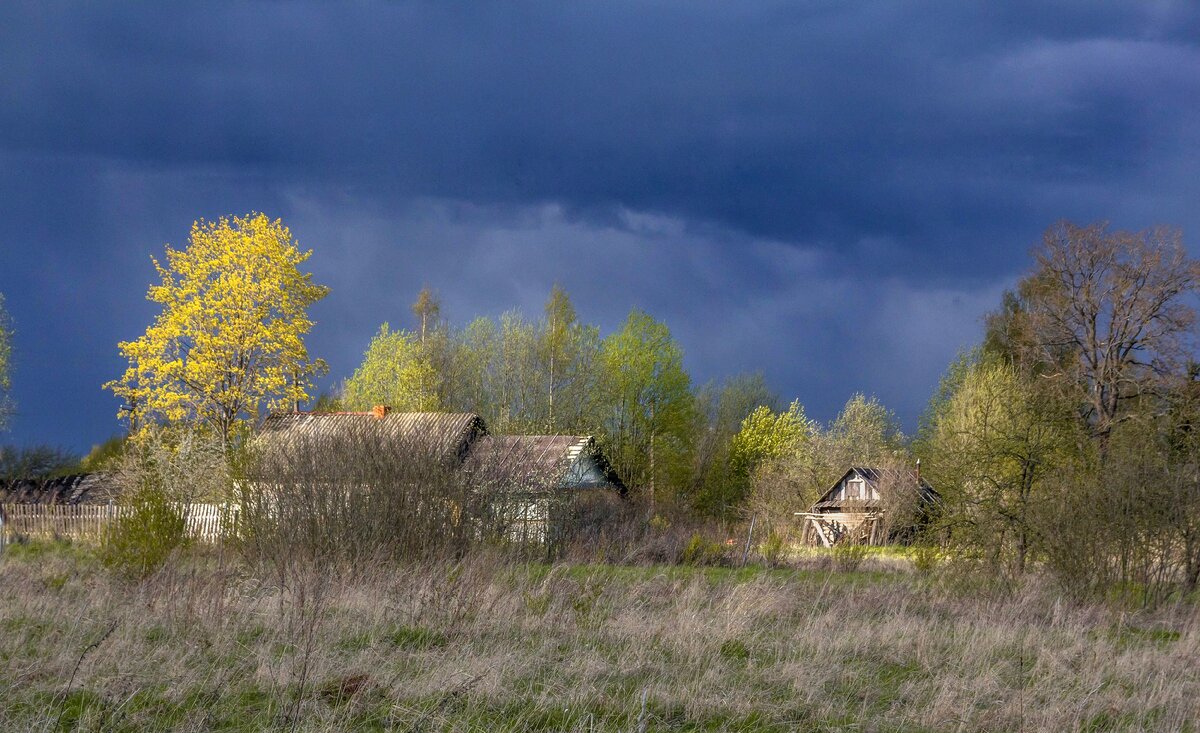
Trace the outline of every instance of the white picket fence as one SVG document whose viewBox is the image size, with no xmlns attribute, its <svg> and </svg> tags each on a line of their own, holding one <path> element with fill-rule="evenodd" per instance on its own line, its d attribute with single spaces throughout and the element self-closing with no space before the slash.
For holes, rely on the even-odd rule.
<svg viewBox="0 0 1200 733">
<path fill-rule="evenodd" d="M 68 539 L 76 541 L 99 541 L 106 527 L 118 518 L 132 512 L 131 507 L 118 505 L 0 504 L 0 508 L 3 524 L 0 528 L 0 543 L 20 538 L 35 539 Z M 232 532 L 238 517 L 238 507 L 234 505 L 195 503 L 180 505 L 185 515 L 187 533 L 192 538 L 204 541 L 214 541 Z"/>
</svg>

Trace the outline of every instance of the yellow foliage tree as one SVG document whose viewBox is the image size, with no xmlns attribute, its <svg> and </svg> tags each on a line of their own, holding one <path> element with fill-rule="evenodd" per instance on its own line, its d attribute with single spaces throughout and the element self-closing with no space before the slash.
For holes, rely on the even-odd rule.
<svg viewBox="0 0 1200 733">
<path fill-rule="evenodd" d="M 124 375 L 104 386 L 126 400 L 133 432 L 141 432 L 156 421 L 194 421 L 215 431 L 228 447 L 237 430 L 264 407 L 277 410 L 307 399 L 312 377 L 328 369 L 322 360 L 311 360 L 303 340 L 313 326 L 307 308 L 328 294 L 328 288 L 313 283 L 311 274 L 298 269 L 312 254 L 298 250 L 287 226 L 258 212 L 246 216 L 194 222 L 186 250 L 166 249 L 166 267 L 154 260 L 161 283 L 150 287 L 147 298 L 163 308 L 142 337 L 118 346 L 130 363 Z"/>
</svg>

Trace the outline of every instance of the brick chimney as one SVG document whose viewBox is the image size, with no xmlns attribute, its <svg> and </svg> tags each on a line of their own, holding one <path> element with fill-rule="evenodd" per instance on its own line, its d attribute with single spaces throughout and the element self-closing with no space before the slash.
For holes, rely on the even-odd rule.
<svg viewBox="0 0 1200 733">
<path fill-rule="evenodd" d="M 374 405 L 370 413 L 377 419 L 382 419 L 389 413 L 390 409 L 387 405 Z"/>
</svg>

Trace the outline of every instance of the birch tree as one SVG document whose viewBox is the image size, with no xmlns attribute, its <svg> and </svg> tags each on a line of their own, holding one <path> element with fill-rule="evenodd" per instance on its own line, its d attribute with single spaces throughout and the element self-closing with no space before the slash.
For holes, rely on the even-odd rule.
<svg viewBox="0 0 1200 733">
<path fill-rule="evenodd" d="M 386 405 L 400 411 L 436 411 L 440 407 L 434 386 L 437 376 L 424 353 L 417 335 L 404 331 L 390 331 L 389 324 L 384 323 L 364 354 L 363 362 L 344 385 L 342 399 L 346 407 L 355 410 L 366 410 L 375 405 Z"/>
<path fill-rule="evenodd" d="M 604 426 L 607 454 L 629 484 L 644 488 L 653 501 L 664 486 L 680 487 L 689 469 L 688 462 L 692 445 L 693 399 L 690 389 L 690 378 L 682 364 L 682 351 L 666 326 L 636 308 L 629 315 L 621 329 L 604 340 L 600 354 L 607 404 Z"/>
<path fill-rule="evenodd" d="M 0 429 L 5 428 L 13 407 L 10 396 L 11 384 L 12 330 L 11 320 L 4 307 L 4 296 L 0 292 Z"/>
</svg>

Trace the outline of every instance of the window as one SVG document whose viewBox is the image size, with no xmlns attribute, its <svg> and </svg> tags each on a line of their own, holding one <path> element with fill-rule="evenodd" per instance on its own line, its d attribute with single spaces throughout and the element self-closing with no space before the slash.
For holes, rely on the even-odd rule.
<svg viewBox="0 0 1200 733">
<path fill-rule="evenodd" d="M 857 478 L 847 481 L 845 494 L 847 499 L 859 499 L 863 497 L 864 480 Z"/>
</svg>

